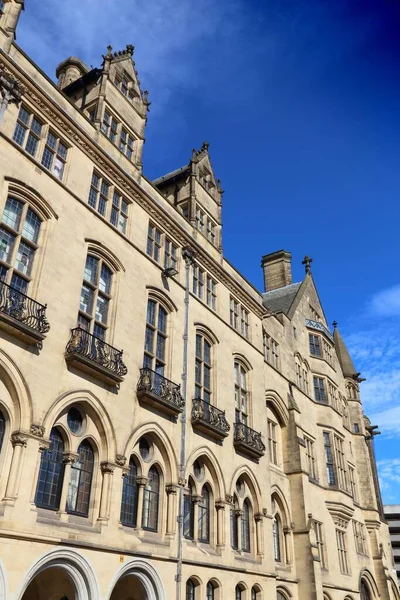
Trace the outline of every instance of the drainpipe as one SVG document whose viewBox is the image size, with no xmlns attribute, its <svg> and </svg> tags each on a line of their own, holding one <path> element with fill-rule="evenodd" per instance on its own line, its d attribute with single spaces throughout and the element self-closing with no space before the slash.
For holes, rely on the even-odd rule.
<svg viewBox="0 0 400 600">
<path fill-rule="evenodd" d="M 182 256 L 185 261 L 185 277 L 184 322 L 183 345 L 183 357 L 182 386 L 181 391 L 184 402 L 181 417 L 181 441 L 179 471 L 179 496 L 178 507 L 179 507 L 177 520 L 178 526 L 178 538 L 177 569 L 175 578 L 176 584 L 176 599 L 181 600 L 182 567 L 183 549 L 184 502 L 185 475 L 186 453 L 186 426 L 187 404 L 187 380 L 188 358 L 189 322 L 189 302 L 190 296 L 189 292 L 190 280 L 190 269 L 194 262 L 194 252 L 187 247 L 182 249 Z"/>
</svg>

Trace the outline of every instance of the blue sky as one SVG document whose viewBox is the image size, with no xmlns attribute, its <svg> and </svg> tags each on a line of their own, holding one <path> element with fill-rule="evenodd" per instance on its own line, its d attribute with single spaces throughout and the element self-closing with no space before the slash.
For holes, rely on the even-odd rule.
<svg viewBox="0 0 400 600">
<path fill-rule="evenodd" d="M 375 442 L 385 503 L 400 503 L 400 404 L 397 399 L 400 381 L 400 288 L 399 259 L 400 173 L 399 165 L 400 95 L 399 58 L 400 5 L 392 0 L 195 0 L 117 0 L 70 0 L 66 3 L 52 0 L 29 0 L 19 26 L 18 43 L 52 78 L 57 64 L 70 55 L 80 56 L 88 65 L 98 66 L 109 42 L 117 50 L 134 43 L 136 64 L 143 89 L 149 89 L 151 103 L 144 157 L 144 173 L 152 179 L 187 163 L 192 149 L 208 139 L 214 168 L 224 187 L 224 254 L 261 290 L 260 256 L 283 247 L 293 253 L 294 280 L 303 278 L 302 258 L 306 253 L 313 257 L 313 272 L 329 321 L 337 320 L 358 368 L 367 379 L 362 388 L 365 409 L 383 433 Z"/>
</svg>

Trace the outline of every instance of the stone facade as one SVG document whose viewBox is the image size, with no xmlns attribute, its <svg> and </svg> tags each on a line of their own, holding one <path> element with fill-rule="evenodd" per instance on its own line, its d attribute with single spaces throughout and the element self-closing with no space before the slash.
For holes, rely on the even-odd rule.
<svg viewBox="0 0 400 600">
<path fill-rule="evenodd" d="M 107 48 L 100 68 L 90 69 L 77 57 L 66 58 L 58 67 L 56 85 L 13 42 L 23 0 L 0 1 L 0 234 L 0 536 L 0 597 L 15 600 L 155 600 L 176 599 L 297 600 L 400 599 L 392 565 L 389 533 L 383 515 L 372 445 L 374 429 L 363 413 L 359 395 L 359 379 L 337 328 L 330 332 L 311 274 L 311 259 L 306 258 L 304 281 L 292 284 L 289 252 L 283 251 L 262 257 L 266 292 L 260 293 L 225 259 L 222 250 L 222 188 L 213 171 L 206 142 L 190 156 L 187 165 L 152 182 L 143 176 L 142 153 L 149 101 L 134 67 L 132 45 L 119 53 Z"/>
</svg>

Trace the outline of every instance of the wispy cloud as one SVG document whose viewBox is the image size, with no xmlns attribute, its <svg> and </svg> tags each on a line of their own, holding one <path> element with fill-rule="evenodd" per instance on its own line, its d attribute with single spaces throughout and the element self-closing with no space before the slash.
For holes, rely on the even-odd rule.
<svg viewBox="0 0 400 600">
<path fill-rule="evenodd" d="M 372 315 L 386 317 L 400 317 L 400 284 L 379 292 L 372 298 L 368 308 Z"/>
<path fill-rule="evenodd" d="M 377 466 L 378 466 L 379 474 L 380 487 L 386 503 L 390 503 L 393 502 L 398 503 L 400 494 L 400 459 L 386 459 L 378 461 Z"/>
</svg>

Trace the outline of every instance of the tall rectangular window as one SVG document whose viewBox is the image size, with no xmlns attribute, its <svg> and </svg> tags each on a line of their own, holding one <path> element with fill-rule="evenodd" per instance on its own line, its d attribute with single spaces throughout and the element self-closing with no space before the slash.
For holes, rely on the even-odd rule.
<svg viewBox="0 0 400 600">
<path fill-rule="evenodd" d="M 353 530 L 355 542 L 356 550 L 358 554 L 366 555 L 368 554 L 367 547 L 367 542 L 365 528 L 364 524 L 360 522 L 353 520 Z"/>
<path fill-rule="evenodd" d="M 325 360 L 326 360 L 331 366 L 333 362 L 333 358 L 332 347 L 324 338 L 323 341 L 323 353 Z"/>
<path fill-rule="evenodd" d="M 162 237 L 162 233 L 156 226 L 149 222 L 147 242 L 147 247 L 146 251 L 149 256 L 153 258 L 157 262 L 161 262 L 161 250 L 162 246 L 161 241 Z"/>
<path fill-rule="evenodd" d="M 108 206 L 108 202 L 110 195 L 111 185 L 103 178 L 95 172 L 93 172 L 88 202 L 91 207 L 95 209 L 103 216 L 105 216 L 107 211 Z"/>
<path fill-rule="evenodd" d="M 241 310 L 241 333 L 244 337 L 248 338 L 249 336 L 249 313 L 242 305 Z"/>
<path fill-rule="evenodd" d="M 46 142 L 41 161 L 43 166 L 59 179 L 62 180 L 66 164 L 68 148 L 54 132 L 49 131 L 47 135 Z"/>
<path fill-rule="evenodd" d="M 271 336 L 264 332 L 264 357 L 267 362 L 271 365 L 277 369 L 279 368 L 279 345 Z"/>
<path fill-rule="evenodd" d="M 331 406 L 336 410 L 341 413 L 341 407 L 339 406 L 338 399 L 338 392 L 336 387 L 329 381 L 328 382 L 328 401 Z"/>
<path fill-rule="evenodd" d="M 317 466 L 314 449 L 314 441 L 309 438 L 305 437 L 304 439 L 306 444 L 306 453 L 307 461 L 308 473 L 311 479 L 316 480 L 318 479 L 317 470 Z"/>
<path fill-rule="evenodd" d="M 313 377 L 314 389 L 314 396 L 316 401 L 318 402 L 327 403 L 327 400 L 325 388 L 325 384 L 324 379 L 316 376 Z"/>
<path fill-rule="evenodd" d="M 143 366 L 154 371 L 159 375 L 164 376 L 164 372 L 166 361 L 167 325 L 167 320 L 168 316 L 167 312 L 161 304 L 153 299 L 149 299 L 147 309 L 145 340 L 144 355 Z M 158 380 L 155 382 L 159 384 Z"/>
<path fill-rule="evenodd" d="M 350 491 L 354 501 L 358 503 L 358 497 L 357 490 L 356 481 L 355 468 L 350 465 L 348 465 Z"/>
<path fill-rule="evenodd" d="M 134 147 L 134 138 L 123 128 L 122 127 L 119 147 L 122 153 L 126 155 L 129 160 L 131 160 L 133 155 Z"/>
<path fill-rule="evenodd" d="M 315 535 L 316 537 L 316 543 L 319 557 L 320 561 L 321 569 L 327 569 L 326 553 L 325 548 L 324 538 L 323 531 L 323 524 L 317 521 L 313 521 Z"/>
<path fill-rule="evenodd" d="M 270 460 L 273 464 L 278 465 L 277 437 L 277 423 L 270 420 L 267 421 L 268 429 L 268 438 L 269 454 Z"/>
<path fill-rule="evenodd" d="M 336 485 L 336 475 L 332 447 L 331 436 L 330 432 L 325 431 L 323 434 L 325 454 L 328 483 L 331 487 Z"/>
<path fill-rule="evenodd" d="M 19 112 L 16 125 L 13 136 L 13 140 L 27 151 L 31 156 L 35 157 L 41 136 L 42 132 L 43 124 L 32 112 L 25 107 L 21 105 Z"/>
<path fill-rule="evenodd" d="M 248 339 L 249 337 L 249 311 L 237 301 L 232 297 L 230 299 L 230 325 L 237 331 L 242 335 Z"/>
<path fill-rule="evenodd" d="M 195 221 L 198 231 L 204 234 L 205 230 L 205 215 L 203 211 L 202 212 L 200 208 L 196 208 L 196 219 Z"/>
<path fill-rule="evenodd" d="M 193 273 L 192 288 L 193 294 L 197 296 L 200 300 L 204 300 L 204 284 L 205 274 L 204 270 L 197 265 L 193 265 Z"/>
<path fill-rule="evenodd" d="M 237 330 L 239 326 L 239 303 L 231 297 L 230 300 L 230 324 L 233 328 Z"/>
<path fill-rule="evenodd" d="M 172 241 L 165 237 L 164 242 L 164 268 L 166 269 L 171 268 L 177 270 L 177 247 Z"/>
<path fill-rule="evenodd" d="M 207 218 L 207 229 L 206 236 L 209 241 L 215 246 L 216 244 L 216 226 L 215 224 L 211 219 Z"/>
<path fill-rule="evenodd" d="M 101 127 L 101 131 L 109 138 L 112 143 L 115 143 L 117 139 L 118 129 L 118 122 L 106 109 L 104 112 L 103 121 Z"/>
<path fill-rule="evenodd" d="M 322 355 L 320 341 L 320 336 L 309 333 L 309 340 L 310 354 L 314 356 L 321 357 Z"/>
<path fill-rule="evenodd" d="M 349 491 L 348 477 L 346 468 L 347 464 L 345 460 L 344 445 L 344 440 L 335 434 L 334 439 L 335 453 L 336 465 L 338 477 L 338 483 L 340 488 L 345 491 Z"/>
<path fill-rule="evenodd" d="M 111 211 L 111 215 L 110 222 L 116 227 L 123 233 L 126 234 L 127 223 L 128 217 L 128 204 L 122 196 L 122 195 L 115 191 L 114 191 Z"/>
<path fill-rule="evenodd" d="M 349 574 L 349 567 L 347 553 L 346 532 L 338 529 L 336 531 L 336 536 L 338 552 L 340 569 L 343 574 Z"/>
<path fill-rule="evenodd" d="M 209 274 L 206 278 L 207 282 L 207 296 L 206 300 L 207 306 L 213 310 L 216 310 L 216 283 Z"/>
</svg>

